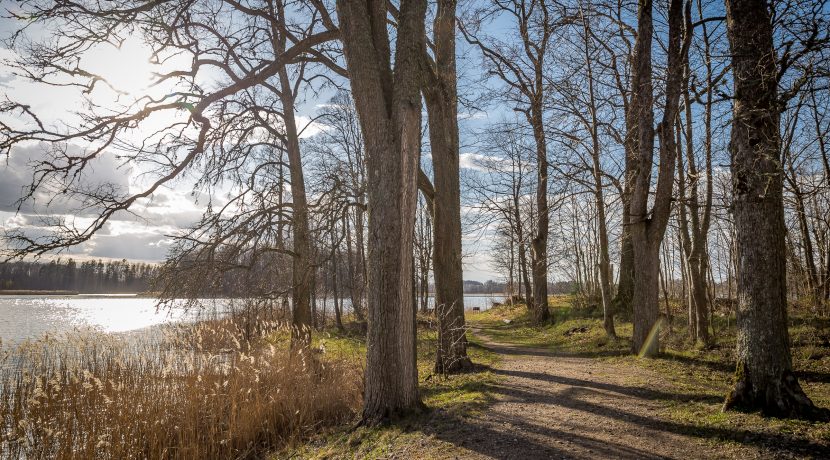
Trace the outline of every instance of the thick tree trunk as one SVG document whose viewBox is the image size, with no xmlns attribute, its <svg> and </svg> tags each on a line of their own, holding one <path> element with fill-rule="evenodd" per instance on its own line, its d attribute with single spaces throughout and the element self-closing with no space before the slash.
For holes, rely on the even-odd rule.
<svg viewBox="0 0 830 460">
<path fill-rule="evenodd" d="M 634 265 L 637 266 L 632 300 L 633 308 L 633 324 L 632 351 L 636 354 L 647 357 L 656 355 L 659 350 L 658 330 L 659 306 L 659 245 L 650 245 L 645 232 L 634 232 L 632 235 L 635 250 Z"/>
<path fill-rule="evenodd" d="M 678 109 L 682 78 L 682 67 L 686 59 L 690 37 L 690 29 L 683 35 L 684 23 L 683 0 L 671 0 L 669 9 L 668 70 L 665 93 L 665 106 L 662 120 L 657 130 L 660 140 L 659 150 L 660 156 L 658 177 L 653 207 L 649 209 L 654 150 L 654 120 L 651 49 L 653 30 L 652 0 L 640 0 L 638 10 L 638 29 L 632 66 L 632 94 L 630 106 L 631 114 L 628 120 L 633 121 L 628 134 L 636 169 L 633 173 L 630 215 L 631 234 L 635 268 L 633 301 L 634 315 L 633 352 L 645 356 L 653 356 L 659 349 L 657 329 L 659 285 L 659 248 L 664 235 L 671 209 L 671 199 L 676 151 L 674 128 Z M 688 19 L 690 6 L 687 2 L 686 15 Z"/>
<path fill-rule="evenodd" d="M 627 118 L 632 122 L 628 127 L 629 142 L 632 146 L 633 164 L 629 224 L 633 255 L 634 281 L 632 300 L 633 308 L 633 323 L 632 352 L 649 356 L 657 352 L 658 348 L 657 335 L 653 336 L 651 343 L 647 343 L 649 334 L 655 330 L 658 313 L 658 280 L 659 270 L 658 245 L 650 245 L 648 235 L 649 220 L 648 213 L 648 195 L 650 190 L 654 147 L 654 124 L 651 49 L 653 31 L 652 0 L 639 0 L 638 11 L 638 30 L 632 63 L 632 93 L 630 107 L 633 115 Z"/>
<path fill-rule="evenodd" d="M 771 24 L 767 3 L 762 0 L 727 0 L 727 32 L 731 46 L 734 86 L 733 119 L 730 146 L 732 160 L 733 208 L 737 238 L 738 266 L 738 304 L 737 365 L 735 387 L 725 401 L 724 408 L 760 409 L 767 415 L 790 417 L 813 417 L 821 413 L 804 393 L 793 373 L 787 320 L 785 232 L 783 201 L 783 169 L 781 159 L 780 118 L 777 91 L 777 71 Z"/>
<path fill-rule="evenodd" d="M 634 285 L 634 272 L 633 249 L 631 239 L 631 228 L 627 217 L 630 213 L 630 206 L 627 198 L 624 198 L 623 209 L 623 228 L 621 234 L 619 275 L 616 294 L 612 302 L 612 311 L 616 314 L 621 314 L 629 318 L 633 315 L 633 308 L 632 304 Z"/>
<path fill-rule="evenodd" d="M 701 259 L 697 259 L 694 269 L 697 270 L 697 274 L 692 278 L 693 297 L 695 312 L 697 339 L 701 344 L 708 345 L 710 341 L 709 329 L 710 327 L 709 313 L 708 290 L 706 280 L 708 267 L 704 256 L 700 255 Z"/>
<path fill-rule="evenodd" d="M 438 325 L 438 342 L 435 367 L 436 373 L 450 373 L 468 369 L 472 364 L 466 353 L 467 342 L 464 312 L 460 189 L 459 142 L 457 114 L 456 59 L 455 52 L 456 0 L 439 0 L 433 26 L 435 59 L 425 86 L 424 91 L 428 115 L 428 123 L 434 175 L 434 226 L 433 266 L 435 285 L 435 308 Z"/>
<path fill-rule="evenodd" d="M 425 45 L 426 0 L 405 0 L 401 2 L 397 31 L 394 72 L 391 62 L 391 49 L 387 28 L 387 7 L 386 2 L 337 0 L 337 8 L 346 62 L 351 79 L 352 91 L 366 147 L 367 190 L 369 215 L 368 242 L 368 325 L 363 417 L 363 423 L 371 424 L 422 408 L 417 382 L 415 310 L 412 285 L 413 241 L 417 196 L 416 184 L 420 151 L 421 101 L 420 92 L 421 76 L 420 67 Z"/>
</svg>

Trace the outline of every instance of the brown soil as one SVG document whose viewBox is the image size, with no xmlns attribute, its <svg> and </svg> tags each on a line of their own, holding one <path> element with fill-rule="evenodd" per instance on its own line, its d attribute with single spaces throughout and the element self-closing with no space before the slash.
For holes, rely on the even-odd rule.
<svg viewBox="0 0 830 460">
<path fill-rule="evenodd" d="M 386 451 L 387 458 L 556 459 L 594 459 L 598 458 L 635 459 L 667 458 L 671 459 L 830 458 L 828 446 L 812 442 L 793 440 L 784 434 L 756 433 L 693 426 L 669 420 L 665 415 L 669 401 L 700 401 L 718 405 L 711 395 L 698 395 L 680 392 L 664 383 L 660 377 L 640 368 L 591 358 L 568 356 L 549 351 L 497 343 L 488 340 L 485 329 L 475 333 L 485 339 L 485 345 L 500 355 L 501 360 L 494 372 L 504 377 L 489 389 L 497 399 L 482 411 L 461 416 L 435 410 L 424 424 L 411 429 L 424 433 L 404 445 Z"/>
</svg>

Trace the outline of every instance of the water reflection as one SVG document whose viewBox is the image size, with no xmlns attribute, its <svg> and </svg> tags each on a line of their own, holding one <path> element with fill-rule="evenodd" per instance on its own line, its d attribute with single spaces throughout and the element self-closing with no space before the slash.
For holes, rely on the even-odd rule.
<svg viewBox="0 0 830 460">
<path fill-rule="evenodd" d="M 168 322 L 182 321 L 189 315 L 183 308 L 174 308 L 162 311 L 156 310 L 156 299 L 131 296 L 96 296 L 52 297 L 48 296 L 0 297 L 0 338 L 7 343 L 41 336 L 47 333 L 54 334 L 70 331 L 74 329 L 90 327 L 105 332 L 122 332 L 140 329 Z"/>
<path fill-rule="evenodd" d="M 14 297 L 0 296 L 0 339 L 6 344 L 39 337 L 45 334 L 55 334 L 72 331 L 77 328 L 92 328 L 109 333 L 114 333 L 138 330 L 166 323 L 194 320 L 226 310 L 229 300 L 205 301 L 208 310 L 186 310 L 182 305 L 157 311 L 155 299 L 130 295 L 83 295 L 79 296 L 32 296 Z M 485 310 L 491 307 L 493 303 L 502 301 L 504 297 L 497 295 L 465 296 L 465 306 L 468 311 L 474 308 Z M 317 299 L 318 312 L 325 312 L 329 315 L 333 314 L 333 299 Z M 345 312 L 351 311 L 351 301 L 343 298 L 342 307 Z"/>
</svg>

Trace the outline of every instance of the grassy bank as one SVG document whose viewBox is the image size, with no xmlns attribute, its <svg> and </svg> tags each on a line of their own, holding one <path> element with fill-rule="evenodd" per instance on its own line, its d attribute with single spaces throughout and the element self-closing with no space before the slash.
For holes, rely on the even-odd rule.
<svg viewBox="0 0 830 460">
<path fill-rule="evenodd" d="M 496 364 L 497 356 L 483 347 L 474 335 L 468 335 L 469 341 L 468 353 L 477 367 L 472 372 L 450 376 L 434 375 L 433 370 L 437 338 L 432 317 L 419 317 L 418 340 L 418 366 L 420 391 L 427 409 L 422 413 L 378 427 L 355 427 L 355 425 L 345 425 L 322 431 L 308 442 L 277 451 L 272 455 L 273 459 L 382 458 L 404 458 L 437 459 L 452 458 L 457 446 L 439 440 L 440 434 L 452 429 L 458 419 L 484 410 L 496 398 L 488 390 L 499 378 L 489 369 Z"/>
<path fill-rule="evenodd" d="M 541 327 L 532 326 L 525 305 L 508 305 L 469 315 L 470 323 L 480 327 L 496 341 L 550 349 L 555 352 L 597 359 L 630 367 L 627 385 L 663 390 L 654 394 L 663 394 L 664 416 L 701 433 L 729 433 L 729 435 L 709 437 L 714 442 L 727 443 L 745 441 L 744 437 L 765 437 L 767 442 L 783 447 L 794 440 L 807 439 L 830 442 L 830 424 L 766 418 L 753 414 L 720 411 L 723 399 L 730 388 L 735 367 L 735 349 L 736 333 L 734 316 L 716 315 L 714 319 L 715 333 L 711 346 L 704 348 L 689 341 L 683 312 L 679 304 L 673 304 L 671 328 L 667 322 L 661 332 L 661 354 L 655 359 L 641 359 L 630 355 L 631 322 L 617 321 L 618 341 L 609 340 L 604 331 L 601 318 L 579 307 L 579 302 L 569 296 L 551 297 L 551 307 L 555 320 L 553 324 Z M 830 408 L 830 325 L 827 319 L 817 318 L 805 311 L 793 308 L 790 315 L 790 329 L 794 369 L 805 391 L 818 406 Z M 689 399 L 675 398 L 670 395 L 695 395 Z"/>
</svg>

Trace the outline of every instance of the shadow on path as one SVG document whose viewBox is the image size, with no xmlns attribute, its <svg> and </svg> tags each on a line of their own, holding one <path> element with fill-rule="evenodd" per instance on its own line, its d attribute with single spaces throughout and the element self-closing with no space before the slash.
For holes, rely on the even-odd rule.
<svg viewBox="0 0 830 460">
<path fill-rule="evenodd" d="M 497 397 L 472 415 L 462 416 L 441 410 L 433 411 L 418 423 L 417 430 L 481 456 L 502 459 L 571 458 L 618 458 L 622 459 L 748 457 L 801 457 L 830 458 L 830 446 L 794 435 L 688 424 L 663 419 L 657 414 L 667 404 L 692 402 L 719 405 L 722 397 L 703 393 L 677 393 L 655 388 L 623 384 L 624 376 L 635 370 L 611 364 L 598 366 L 589 359 L 559 354 L 546 350 L 491 342 L 485 332 L 478 335 L 488 341 L 483 346 L 506 358 L 492 372 L 505 378 L 500 383 L 483 385 L 477 389 Z M 700 440 L 731 440 L 734 445 L 714 447 Z M 589 369 L 601 371 L 590 374 Z"/>
</svg>

